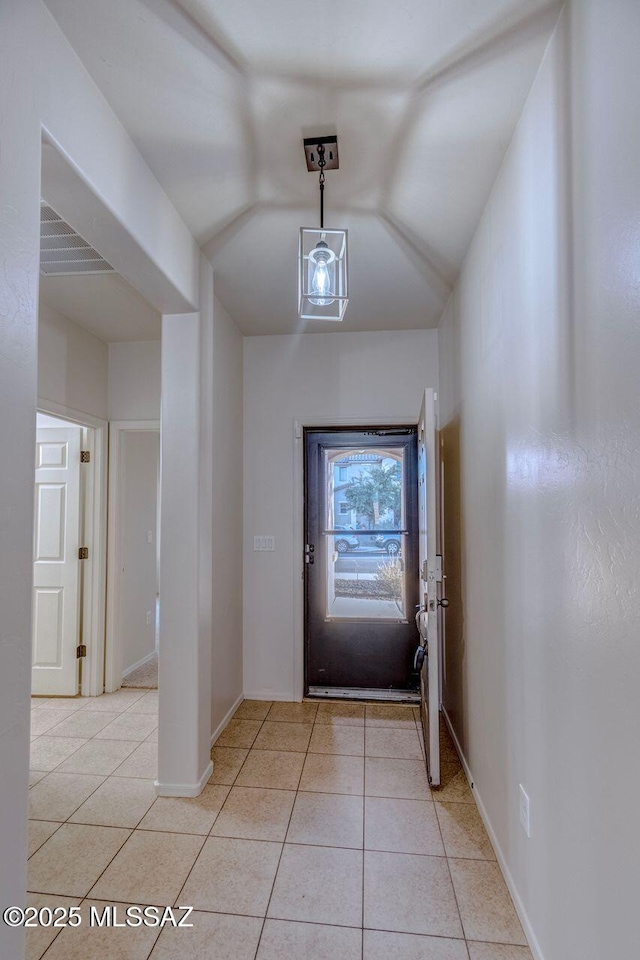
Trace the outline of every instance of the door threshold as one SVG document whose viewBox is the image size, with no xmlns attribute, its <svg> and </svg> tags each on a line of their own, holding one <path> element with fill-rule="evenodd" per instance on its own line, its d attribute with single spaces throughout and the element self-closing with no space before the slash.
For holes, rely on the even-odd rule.
<svg viewBox="0 0 640 960">
<path fill-rule="evenodd" d="M 404 690 L 393 690 L 369 688 L 340 688 L 309 686 L 307 697 L 315 699 L 322 698 L 360 700 L 369 700 L 388 701 L 420 704 L 420 691 Z"/>
</svg>

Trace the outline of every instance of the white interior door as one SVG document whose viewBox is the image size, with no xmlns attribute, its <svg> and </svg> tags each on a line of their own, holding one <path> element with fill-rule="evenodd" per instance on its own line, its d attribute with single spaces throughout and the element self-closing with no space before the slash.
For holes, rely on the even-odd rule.
<svg viewBox="0 0 640 960">
<path fill-rule="evenodd" d="M 79 626 L 79 568 L 78 549 L 80 545 L 80 465 L 81 427 L 71 425 L 61 428 L 38 427 L 36 437 L 36 453 L 34 555 L 32 693 L 43 695 L 75 695 L 78 691 L 78 661 L 76 657 Z"/>
<path fill-rule="evenodd" d="M 420 571 L 420 594 L 422 605 L 417 617 L 417 623 L 426 653 L 421 673 L 421 714 L 425 740 L 428 775 L 432 786 L 440 785 L 440 649 L 438 605 L 442 572 L 441 560 L 438 549 L 439 466 L 437 460 L 438 448 L 434 390 L 426 389 L 418 423 L 419 543 Z"/>
</svg>

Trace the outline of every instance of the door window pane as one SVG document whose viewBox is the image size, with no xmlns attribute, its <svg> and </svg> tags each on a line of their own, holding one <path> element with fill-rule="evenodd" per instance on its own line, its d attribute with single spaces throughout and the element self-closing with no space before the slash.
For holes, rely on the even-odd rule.
<svg viewBox="0 0 640 960">
<path fill-rule="evenodd" d="M 407 620 L 404 546 L 405 510 L 404 475 L 404 447 L 390 445 L 387 449 L 376 446 L 353 449 L 324 449 L 325 513 L 326 618 Z"/>
</svg>

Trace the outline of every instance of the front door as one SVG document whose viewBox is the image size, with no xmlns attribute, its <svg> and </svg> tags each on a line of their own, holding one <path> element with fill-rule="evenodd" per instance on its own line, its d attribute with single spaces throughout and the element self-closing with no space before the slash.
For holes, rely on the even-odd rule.
<svg viewBox="0 0 640 960">
<path fill-rule="evenodd" d="M 79 608 L 80 472 L 81 427 L 70 424 L 60 428 L 38 427 L 36 436 L 35 516 L 34 521 L 34 569 L 32 631 L 32 693 L 43 695 L 76 695 L 78 691 L 78 661 L 76 655 L 78 640 Z"/>
<path fill-rule="evenodd" d="M 417 430 L 415 426 L 389 428 L 305 430 L 305 565 L 306 691 L 315 696 L 366 695 L 396 696 L 418 691 L 419 678 L 412 665 L 416 646 L 415 609 L 418 602 Z"/>
<path fill-rule="evenodd" d="M 440 727 L 441 676 L 440 607 L 448 603 L 441 595 L 443 578 L 439 531 L 439 472 L 435 397 L 433 389 L 427 389 L 424 395 L 418 427 L 419 555 L 420 566 L 421 604 L 416 618 L 424 651 L 420 677 L 421 699 L 421 717 L 424 734 L 428 775 L 432 786 L 440 785 L 440 764 L 439 749 Z"/>
</svg>

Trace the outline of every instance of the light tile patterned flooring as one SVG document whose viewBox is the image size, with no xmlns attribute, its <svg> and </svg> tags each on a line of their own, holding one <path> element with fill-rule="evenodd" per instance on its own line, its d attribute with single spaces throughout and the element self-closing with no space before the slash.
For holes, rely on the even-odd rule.
<svg viewBox="0 0 640 960">
<path fill-rule="evenodd" d="M 80 905 L 85 915 L 92 904 L 194 905 L 192 929 L 110 928 L 41 929 L 28 932 L 28 960 L 279 960 L 532 960 L 526 941 L 452 743 L 442 736 L 444 787 L 432 793 L 426 777 L 416 709 L 406 706 L 347 703 L 269 703 L 245 701 L 213 748 L 214 774 L 202 795 L 195 799 L 154 798 L 157 761 L 157 691 L 125 690 L 95 699 L 34 700 L 30 804 L 29 901 L 36 906 Z"/>
</svg>

